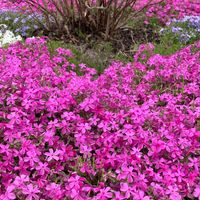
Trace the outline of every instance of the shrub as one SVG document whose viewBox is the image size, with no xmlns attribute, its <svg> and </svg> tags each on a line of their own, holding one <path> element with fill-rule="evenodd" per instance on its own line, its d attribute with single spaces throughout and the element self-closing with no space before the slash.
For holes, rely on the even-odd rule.
<svg viewBox="0 0 200 200">
<path fill-rule="evenodd" d="M 10 0 L 6 2 L 0 0 L 0 4 L 4 8 L 7 4 L 7 8 L 15 8 L 24 12 L 31 11 L 41 12 L 45 19 L 45 27 L 47 31 L 52 33 L 57 36 L 65 36 L 74 40 L 73 36 L 80 36 L 80 34 L 85 38 L 87 34 L 92 34 L 100 36 L 106 39 L 112 38 L 116 31 L 127 25 L 130 20 L 135 21 L 139 17 L 146 14 L 147 20 L 144 22 L 148 22 L 149 18 L 156 17 L 161 21 L 166 23 L 171 18 L 181 18 L 186 15 L 199 15 L 200 6 L 197 1 L 185 0 L 181 1 L 177 0 L 124 0 L 126 1 L 118 0 L 119 1 L 111 0 L 99 0 L 95 1 L 91 0 L 63 0 L 59 1 L 55 0 L 20 0 L 16 1 Z"/>
<path fill-rule="evenodd" d="M 200 53 L 200 43 L 189 46 L 170 56 L 150 55 L 145 63 L 135 62 L 124 65 L 118 62 L 113 62 L 100 77 L 95 77 L 95 70 L 88 68 L 82 63 L 79 67 L 81 72 L 79 76 L 74 72 L 77 67 L 69 62 L 68 58 L 73 56 L 69 50 L 58 48 L 56 55 L 50 55 L 45 44 L 45 39 L 40 39 L 27 39 L 25 44 L 17 43 L 5 49 L 0 49 L 0 159 L 0 176 L 1 182 L 0 199 L 70 199 L 91 199 L 95 200 L 112 199 L 166 199 L 177 200 L 186 197 L 190 198 L 199 197 L 200 183 L 199 177 L 200 129 L 199 113 L 200 107 L 200 91 L 199 87 L 200 77 L 199 59 Z M 141 51 L 153 51 L 153 45 L 139 47 Z M 138 55 L 135 59 L 144 59 Z"/>
<path fill-rule="evenodd" d="M 46 28 L 51 32 L 56 32 L 57 35 L 65 34 L 69 37 L 76 33 L 77 31 L 80 32 L 98 35 L 106 39 L 113 36 L 114 33 L 122 27 L 126 25 L 128 20 L 138 17 L 144 10 L 153 5 L 158 3 L 158 1 L 148 0 L 150 1 L 139 1 L 139 6 L 137 0 L 108 0 L 99 0 L 95 1 L 91 0 L 75 0 L 71 1 L 67 0 L 55 1 L 57 0 L 45 0 L 41 1 L 31 0 L 23 0 L 22 2 L 29 6 L 32 10 L 36 9 L 38 11 L 42 13 L 46 21 Z"/>
</svg>

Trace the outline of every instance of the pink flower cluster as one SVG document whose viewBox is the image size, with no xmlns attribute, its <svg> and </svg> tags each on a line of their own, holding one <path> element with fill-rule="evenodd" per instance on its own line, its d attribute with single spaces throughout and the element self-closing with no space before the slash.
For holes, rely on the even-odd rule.
<svg viewBox="0 0 200 200">
<path fill-rule="evenodd" d="M 182 50 L 171 56 L 165 57 L 158 55 L 152 55 L 145 64 L 138 62 L 126 64 L 115 62 L 108 67 L 103 74 L 97 77 L 94 69 L 88 68 L 83 64 L 78 67 L 68 61 L 68 56 L 73 56 L 69 50 L 58 49 L 57 55 L 51 56 L 45 44 L 45 39 L 27 39 L 25 44 L 17 43 L 5 49 L 0 49 L 0 189 L 0 200 L 21 199 L 39 199 L 43 200 L 52 199 L 100 200 L 113 199 L 117 200 L 130 199 L 138 200 L 163 199 L 179 200 L 187 197 L 191 198 L 196 197 L 200 199 L 200 92 L 199 84 L 200 80 L 200 46 L 199 42 Z"/>
<path fill-rule="evenodd" d="M 187 15 L 187 16 L 190 15 L 199 16 L 200 14 L 200 5 L 199 0 L 164 0 L 163 2 L 158 5 L 155 4 L 148 9 L 147 14 L 148 17 L 156 16 L 157 17 L 163 21 L 168 21 L 172 18 L 182 18 Z M 154 0 L 157 1 L 159 0 Z"/>
</svg>

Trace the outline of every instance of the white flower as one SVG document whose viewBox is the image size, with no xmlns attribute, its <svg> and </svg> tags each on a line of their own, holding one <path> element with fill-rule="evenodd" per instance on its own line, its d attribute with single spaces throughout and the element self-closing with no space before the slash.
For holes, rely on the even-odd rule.
<svg viewBox="0 0 200 200">
<path fill-rule="evenodd" d="M 21 39 L 23 38 L 19 35 L 15 36 L 13 32 L 9 30 L 5 30 L 7 27 L 6 25 L 2 24 L 0 24 L 0 47 L 2 47 L 6 45 L 15 43 L 15 42 L 23 40 Z M 2 30 L 3 28 L 4 30 Z"/>
<path fill-rule="evenodd" d="M 161 28 L 159 32 L 160 34 L 164 33 L 166 29 L 162 28 Z"/>
<path fill-rule="evenodd" d="M 8 27 L 8 26 L 4 24 L 0 24 L 0 30 L 3 29 L 7 29 Z"/>
<path fill-rule="evenodd" d="M 17 41 L 22 41 L 22 37 L 19 35 L 18 35 L 15 37 Z"/>
</svg>

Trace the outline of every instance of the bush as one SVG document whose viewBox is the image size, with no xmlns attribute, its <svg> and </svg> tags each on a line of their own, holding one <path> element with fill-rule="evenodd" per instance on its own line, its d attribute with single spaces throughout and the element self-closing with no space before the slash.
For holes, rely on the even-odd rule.
<svg viewBox="0 0 200 200">
<path fill-rule="evenodd" d="M 149 7 L 155 4 L 158 4 L 158 1 L 155 2 L 151 0 L 146 2 L 147 1 L 139 1 L 140 5 L 136 0 L 108 0 L 99 0 L 95 1 L 89 0 L 79 0 L 69 1 L 63 0 L 59 1 L 53 0 L 44 0 L 42 1 L 28 0 L 21 1 L 27 4 L 30 9 L 35 10 L 41 12 L 45 19 L 46 23 L 46 27 L 48 31 L 53 32 L 57 35 L 66 35 L 71 38 L 73 34 L 77 34 L 77 32 L 81 32 L 90 34 L 94 34 L 102 37 L 105 39 L 109 39 L 109 37 L 113 37 L 114 33 L 122 27 L 125 26 L 130 19 L 134 19 L 137 17 Z"/>
<path fill-rule="evenodd" d="M 43 39 L 29 39 L 23 44 L 17 43 L 5 49 L 0 49 L 0 145 L 0 176 L 1 182 L 0 199 L 76 199 L 91 199 L 95 200 L 112 199 L 164 199 L 179 200 L 177 199 L 200 197 L 200 170 L 199 154 L 200 124 L 199 118 L 200 102 L 199 96 L 200 68 L 199 70 L 200 43 L 189 46 L 171 56 L 152 55 L 153 46 L 141 46 L 139 51 L 150 51 L 149 58 L 138 54 L 135 59 L 148 60 L 144 63 L 136 62 L 125 64 L 114 62 L 104 72 L 101 76 L 95 78 L 95 70 L 88 68 L 82 63 L 79 67 L 80 72 L 79 77 L 75 72 L 78 66 L 71 64 L 68 60 L 72 55 L 69 50 L 58 48 L 56 55 L 50 55 Z"/>
</svg>

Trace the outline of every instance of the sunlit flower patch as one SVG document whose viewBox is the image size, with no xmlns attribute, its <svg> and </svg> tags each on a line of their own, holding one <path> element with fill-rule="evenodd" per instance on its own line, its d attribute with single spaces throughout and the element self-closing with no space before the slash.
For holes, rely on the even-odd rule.
<svg viewBox="0 0 200 200">
<path fill-rule="evenodd" d="M 133 199 L 137 200 L 166 199 L 177 200 L 186 197 L 193 199 L 195 197 L 200 198 L 200 155 L 200 120 L 200 90 L 199 86 L 200 78 L 200 43 L 193 44 L 171 56 L 151 55 L 144 63 L 136 62 L 125 64 L 113 62 L 100 77 L 96 77 L 94 69 L 88 68 L 83 64 L 76 66 L 67 60 L 73 55 L 70 50 L 58 49 L 56 55 L 51 57 L 43 39 L 26 39 L 25 44 L 16 43 L 5 49 L 0 49 L 0 173 L 1 186 L 0 191 L 0 199 L 90 199 L 96 200 L 111 199 Z M 153 45 L 148 47 L 142 46 L 136 60 L 143 59 L 142 50 L 152 51 Z"/>
</svg>

